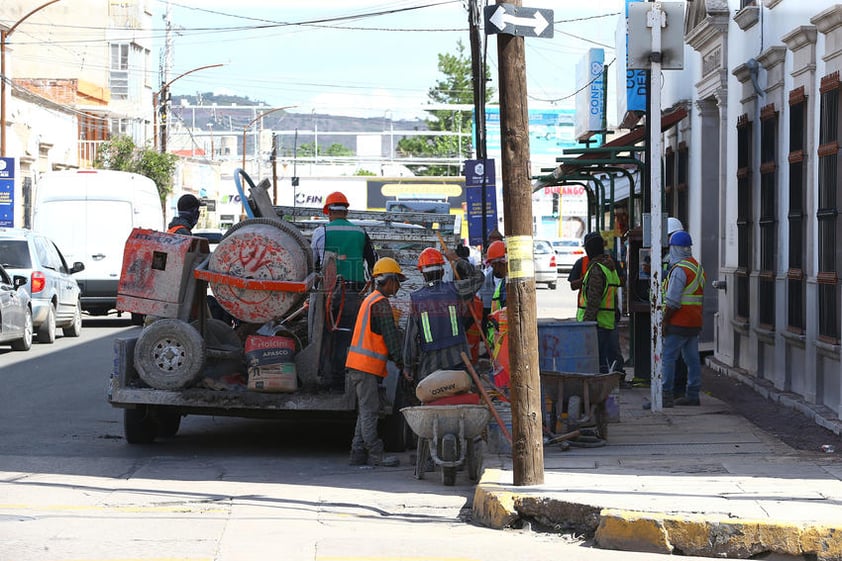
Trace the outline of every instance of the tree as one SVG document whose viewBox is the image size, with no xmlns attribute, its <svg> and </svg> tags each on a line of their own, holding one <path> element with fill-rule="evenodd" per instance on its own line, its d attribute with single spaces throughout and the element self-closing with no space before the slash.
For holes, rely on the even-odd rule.
<svg viewBox="0 0 842 561">
<path fill-rule="evenodd" d="M 462 159 L 468 158 L 473 151 L 473 142 L 471 134 L 473 126 L 473 111 L 428 110 L 429 117 L 425 122 L 429 130 L 454 133 L 458 132 L 468 136 L 450 135 L 413 136 L 401 139 L 397 146 L 397 153 L 403 157 L 428 159 L 445 158 L 457 158 L 461 162 L 455 165 L 431 164 L 406 165 L 419 175 L 454 175 L 459 173 Z M 431 103 L 473 105 L 474 100 L 471 57 L 465 53 L 465 45 L 459 40 L 456 54 L 438 54 L 438 69 L 444 76 L 427 92 Z M 485 102 L 490 101 L 494 94 L 493 88 L 488 87 L 485 91 Z M 487 65 L 484 69 L 486 83 L 490 80 L 490 73 Z"/>
<path fill-rule="evenodd" d="M 161 153 L 151 149 L 137 147 L 130 136 L 118 136 L 105 142 L 100 146 L 93 164 L 95 168 L 109 169 L 137 173 L 153 180 L 156 184 L 163 208 L 169 195 L 173 188 L 173 177 L 178 159 L 177 155 L 166 153 Z"/>
</svg>

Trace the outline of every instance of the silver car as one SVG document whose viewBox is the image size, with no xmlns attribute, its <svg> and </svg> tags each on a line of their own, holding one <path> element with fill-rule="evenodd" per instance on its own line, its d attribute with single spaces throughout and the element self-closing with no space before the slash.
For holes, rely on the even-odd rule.
<svg viewBox="0 0 842 561">
<path fill-rule="evenodd" d="M 0 263 L 10 275 L 22 275 L 28 280 L 26 285 L 31 301 L 33 329 L 37 331 L 37 339 L 39 343 L 51 343 L 55 341 L 57 327 L 62 328 L 64 336 L 75 337 L 81 336 L 82 316 L 79 285 L 71 275 L 84 269 L 83 263 L 75 262 L 72 267 L 68 267 L 64 257 L 54 243 L 44 236 L 26 229 L 0 228 Z"/>
<path fill-rule="evenodd" d="M 28 281 L 25 277 L 18 275 L 10 276 L 1 265 L 0 268 L 0 345 L 10 344 L 12 349 L 18 351 L 28 351 L 31 347 L 33 336 L 32 314 L 29 295 L 24 287 Z"/>
<path fill-rule="evenodd" d="M 550 241 L 542 239 L 535 239 L 533 242 L 533 255 L 535 271 L 535 280 L 536 284 L 541 283 L 547 284 L 548 288 L 552 290 L 556 289 L 558 276 L 557 263 L 557 257 L 554 249 Z"/>
</svg>

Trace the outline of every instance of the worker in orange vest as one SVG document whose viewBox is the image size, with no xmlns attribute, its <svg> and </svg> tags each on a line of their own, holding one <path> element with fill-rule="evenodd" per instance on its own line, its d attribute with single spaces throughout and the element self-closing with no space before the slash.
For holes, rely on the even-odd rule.
<svg viewBox="0 0 842 561">
<path fill-rule="evenodd" d="M 378 383 L 387 376 L 387 363 L 392 360 L 399 370 L 403 370 L 401 337 L 388 299 L 398 292 L 401 282 L 407 280 L 398 264 L 393 258 L 383 257 L 376 262 L 371 273 L 376 287 L 363 301 L 357 317 L 346 359 L 347 377 L 351 392 L 356 397 L 358 413 L 349 461 L 350 465 L 365 465 L 393 467 L 399 465 L 399 459 L 394 456 L 384 456 L 384 444 L 377 431 L 380 408 Z"/>
</svg>

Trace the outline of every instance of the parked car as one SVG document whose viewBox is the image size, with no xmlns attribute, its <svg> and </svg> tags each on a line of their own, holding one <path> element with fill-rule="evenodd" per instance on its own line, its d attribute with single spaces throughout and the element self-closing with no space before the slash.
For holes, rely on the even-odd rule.
<svg viewBox="0 0 842 561">
<path fill-rule="evenodd" d="M 80 262 L 75 262 L 70 268 L 56 245 L 46 237 L 26 229 L 0 228 L 0 263 L 10 275 L 23 275 L 28 281 L 26 288 L 31 300 L 33 329 L 36 330 L 38 343 L 54 343 L 57 327 L 61 327 L 65 336 L 80 337 L 82 325 L 82 312 L 79 285 L 71 275 L 83 270 L 85 266 Z"/>
<path fill-rule="evenodd" d="M 557 286 L 558 271 L 557 268 L 557 257 L 550 241 L 536 238 L 533 242 L 533 255 L 535 270 L 535 283 L 546 283 L 549 289 L 554 290 Z"/>
<path fill-rule="evenodd" d="M 12 349 L 18 351 L 26 351 L 31 348 L 33 336 L 32 311 L 30 305 L 30 299 L 25 287 L 27 281 L 26 277 L 19 275 L 11 275 L 0 265 L 0 345 L 10 344 Z"/>
<path fill-rule="evenodd" d="M 585 251 L 581 240 L 576 238 L 564 238 L 552 240 L 552 244 L 556 252 L 557 258 L 557 265 L 559 273 L 570 271 L 577 260 L 585 255 Z"/>
</svg>

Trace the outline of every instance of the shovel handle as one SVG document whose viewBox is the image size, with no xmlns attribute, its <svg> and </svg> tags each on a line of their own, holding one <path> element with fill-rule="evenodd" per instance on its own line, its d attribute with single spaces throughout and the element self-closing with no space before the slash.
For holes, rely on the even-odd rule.
<svg viewBox="0 0 842 561">
<path fill-rule="evenodd" d="M 466 366 L 483 399 L 500 427 L 503 434 L 510 445 L 512 444 L 512 437 L 502 419 L 493 404 L 482 384 L 477 373 L 471 364 L 469 358 L 464 351 L 461 354 L 462 359 Z"/>
</svg>

